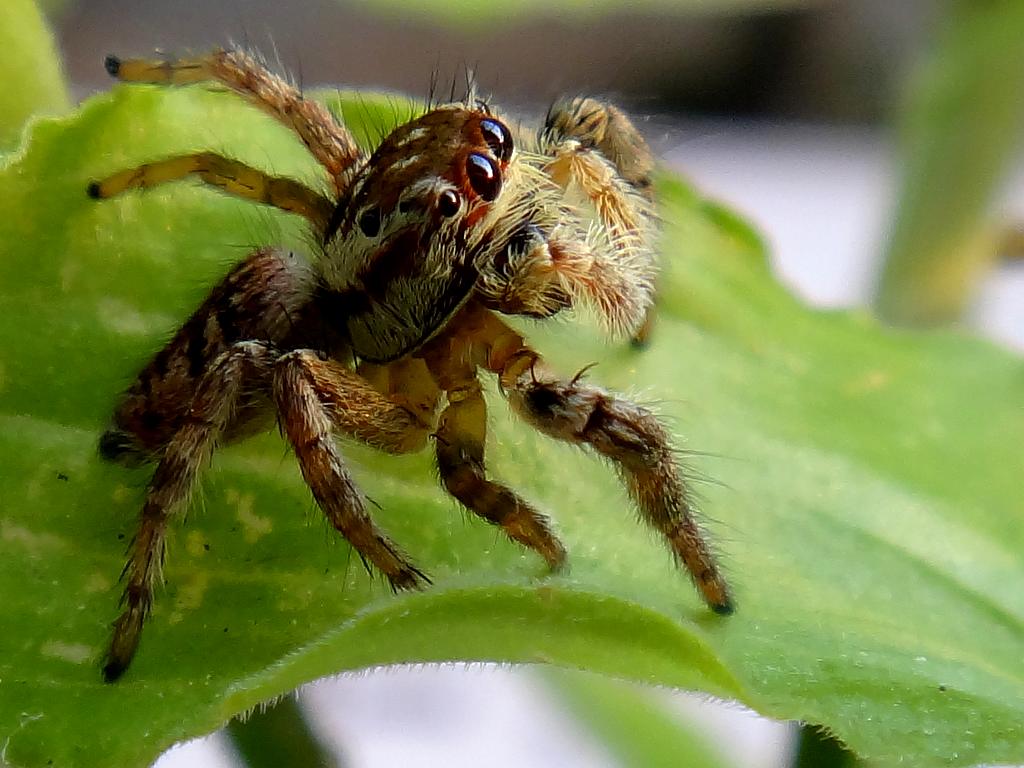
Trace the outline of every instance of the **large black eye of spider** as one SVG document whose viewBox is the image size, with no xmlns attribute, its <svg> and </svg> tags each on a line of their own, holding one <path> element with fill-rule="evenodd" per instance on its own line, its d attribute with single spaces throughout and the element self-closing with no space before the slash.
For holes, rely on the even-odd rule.
<svg viewBox="0 0 1024 768">
<path fill-rule="evenodd" d="M 449 218 L 457 214 L 461 206 L 461 196 L 454 190 L 450 189 L 446 189 L 438 196 L 437 207 L 442 216 Z"/>
<path fill-rule="evenodd" d="M 471 187 L 486 202 L 492 201 L 496 198 L 501 187 L 501 178 L 499 169 L 493 160 L 484 154 L 474 152 L 468 155 L 466 163 L 466 171 Z"/>
<path fill-rule="evenodd" d="M 358 224 L 361 230 L 366 237 L 374 237 L 380 232 L 381 218 L 380 209 L 376 207 L 372 207 L 363 212 L 358 219 Z"/>
<path fill-rule="evenodd" d="M 480 130 L 485 141 L 501 162 L 507 162 L 512 154 L 514 145 L 510 134 L 505 126 L 493 119 L 483 119 L 480 124 Z"/>
</svg>

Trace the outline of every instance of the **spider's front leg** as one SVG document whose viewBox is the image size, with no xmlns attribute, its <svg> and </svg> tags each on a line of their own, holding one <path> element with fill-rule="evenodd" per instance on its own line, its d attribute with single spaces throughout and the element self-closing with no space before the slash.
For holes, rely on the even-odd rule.
<svg viewBox="0 0 1024 768">
<path fill-rule="evenodd" d="M 522 337 L 489 312 L 478 319 L 477 354 L 482 364 L 498 375 L 502 387 L 515 411 L 533 426 L 551 437 L 582 446 L 588 445 L 615 463 L 643 519 L 663 535 L 676 559 L 687 569 L 708 605 L 718 613 L 730 614 L 734 607 L 729 588 L 694 517 L 692 505 L 667 432 L 655 415 L 649 410 L 581 380 L 579 375 L 567 381 L 549 371 L 538 354 L 525 344 Z"/>
<path fill-rule="evenodd" d="M 487 478 L 484 460 L 487 417 L 486 406 L 476 372 L 476 367 L 464 354 L 471 339 L 457 334 L 437 339 L 422 352 L 433 374 L 446 394 L 448 403 L 442 414 L 435 434 L 437 463 L 441 479 L 447 491 L 472 512 L 502 529 L 513 540 L 539 553 L 553 571 L 562 568 L 566 558 L 565 548 L 552 531 L 546 518 L 508 487 Z"/>
<path fill-rule="evenodd" d="M 328 173 L 337 196 L 346 192 L 352 175 L 365 157 L 346 128 L 336 122 L 322 104 L 303 98 L 300 91 L 269 71 L 253 57 L 241 51 L 216 51 L 204 57 L 174 61 L 124 60 L 111 56 L 106 61 L 107 72 L 125 82 L 182 85 L 211 81 L 222 83 L 293 130 Z M 321 236 L 325 231 L 336 204 L 333 200 L 292 179 L 275 176 L 214 152 L 198 152 L 143 164 L 89 184 L 87 193 L 93 198 L 108 198 L 130 189 L 144 188 L 192 176 L 227 193 L 296 213 L 308 219 Z"/>
<path fill-rule="evenodd" d="M 620 177 L 648 200 L 652 200 L 654 156 L 643 137 L 623 111 L 614 105 L 591 97 L 560 98 L 549 108 L 542 135 L 542 141 L 552 154 L 558 154 L 558 147 L 571 139 L 576 142 L 576 151 L 597 150 L 614 165 Z"/>
<path fill-rule="evenodd" d="M 539 141 L 541 152 L 549 158 L 545 167 L 546 173 L 571 195 L 579 196 L 591 206 L 604 231 L 604 236 L 594 243 L 596 252 L 611 251 L 610 264 L 632 262 L 652 281 L 656 268 L 655 242 L 657 234 L 652 175 L 655 166 L 653 154 L 640 133 L 626 115 L 614 105 L 588 96 L 557 100 L 549 110 Z M 654 310 L 653 305 L 647 309 L 643 322 L 631 335 L 634 346 L 646 346 L 652 330 Z"/>
<path fill-rule="evenodd" d="M 428 577 L 411 563 L 375 524 L 367 512 L 364 498 L 355 485 L 335 444 L 333 432 L 335 428 L 374 447 L 396 453 L 419 450 L 434 425 L 419 421 L 413 412 L 379 394 L 357 375 L 333 361 L 323 359 L 310 350 L 297 350 L 283 356 L 276 364 L 273 379 L 273 391 L 281 429 L 294 449 L 303 477 L 328 520 L 355 548 L 362 559 L 382 572 L 395 590 L 417 588 L 429 582 Z"/>
</svg>

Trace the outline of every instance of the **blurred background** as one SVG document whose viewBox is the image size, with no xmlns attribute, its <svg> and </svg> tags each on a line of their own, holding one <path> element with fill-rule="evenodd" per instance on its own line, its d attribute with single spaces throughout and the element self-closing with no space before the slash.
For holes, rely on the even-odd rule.
<svg viewBox="0 0 1024 768">
<path fill-rule="evenodd" d="M 628 108 L 665 163 L 754 222 L 767 240 L 779 278 L 810 303 L 832 307 L 872 305 L 890 322 L 971 325 L 999 343 L 1024 350 L 1024 171 L 1019 161 L 1024 83 L 1023 31 L 999 17 L 1009 3 L 865 0 L 802 1 L 708 0 L 635 2 L 415 2 L 411 0 L 50 0 L 48 9 L 77 98 L 110 86 L 102 66 L 105 54 L 189 53 L 234 43 L 258 48 L 306 86 L 352 86 L 425 95 L 435 71 L 441 84 L 462 80 L 467 66 L 498 103 L 526 115 L 541 115 L 553 96 L 578 92 L 604 95 Z M 280 765 L 269 743 L 291 740 L 292 764 L 371 766 L 613 766 L 621 763 L 575 713 L 580 703 L 550 672 L 478 666 L 381 670 L 320 682 L 246 725 L 173 750 L 160 759 L 160 767 Z M 814 737 L 792 725 L 768 722 L 737 707 L 658 690 L 652 700 L 678 728 L 704 744 L 717 766 L 840 765 L 842 753 L 825 745 L 825 757 L 808 763 Z"/>
</svg>

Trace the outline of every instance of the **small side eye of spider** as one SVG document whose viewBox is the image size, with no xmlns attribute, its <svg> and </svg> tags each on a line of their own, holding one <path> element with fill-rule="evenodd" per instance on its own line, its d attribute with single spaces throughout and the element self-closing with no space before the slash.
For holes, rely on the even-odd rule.
<svg viewBox="0 0 1024 768">
<path fill-rule="evenodd" d="M 462 203 L 462 198 L 454 189 L 446 189 L 439 194 L 437 203 L 439 212 L 446 218 L 450 218 L 456 215 L 460 211 Z"/>
<path fill-rule="evenodd" d="M 430 580 L 376 524 L 336 442 L 342 436 L 396 455 L 432 446 L 442 486 L 464 506 L 558 569 L 568 556 L 549 519 L 511 488 L 491 478 L 485 460 L 487 414 L 480 376 L 493 376 L 512 409 L 529 425 L 555 439 L 590 448 L 614 463 L 642 519 L 659 534 L 713 611 L 731 613 L 733 600 L 699 525 L 668 432 L 654 413 L 582 378 L 559 376 L 502 316 L 550 317 L 579 304 L 591 307 L 613 334 L 643 336 L 649 328 L 656 270 L 657 229 L 650 180 L 653 158 L 639 133 L 621 109 L 592 98 L 558 101 L 535 136 L 516 130 L 470 95 L 464 102 L 437 105 L 391 131 L 372 152 L 365 152 L 329 113 L 242 51 L 230 50 L 179 62 L 107 59 L 107 72 L 123 81 L 177 86 L 214 80 L 292 129 L 323 168 L 332 192 L 325 194 L 210 151 L 160 159 L 88 184 L 89 196 L 101 199 L 191 176 L 223 192 L 298 214 L 308 222 L 318 247 L 307 257 L 273 245 L 257 248 L 228 273 L 123 394 L 99 446 L 103 458 L 125 464 L 155 463 L 125 569 L 123 610 L 116 621 L 103 672 L 109 682 L 122 676 L 136 653 L 163 559 L 167 526 L 185 510 L 193 486 L 218 444 L 250 434 L 268 412 L 274 415 L 322 512 L 368 566 L 383 574 L 394 589 L 423 588 Z"/>
</svg>

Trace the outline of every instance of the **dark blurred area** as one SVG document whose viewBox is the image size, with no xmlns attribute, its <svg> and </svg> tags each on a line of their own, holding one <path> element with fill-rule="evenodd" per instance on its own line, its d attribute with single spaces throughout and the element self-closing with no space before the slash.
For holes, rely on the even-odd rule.
<svg viewBox="0 0 1024 768">
<path fill-rule="evenodd" d="M 642 113 L 667 116 L 690 114 L 780 118 L 849 123 L 875 123 L 887 118 L 909 60 L 919 51 L 942 4 L 939 0 L 842 0 L 807 2 L 732 6 L 734 10 L 657 12 L 649 8 L 606 13 L 553 11 L 517 18 L 485 17 L 457 27 L 432 18 L 428 10 L 403 14 L 398 6 L 336 0 L 228 0 L 220 3 L 207 0 L 70 0 L 57 4 L 52 16 L 65 57 L 69 78 L 81 95 L 110 85 L 101 66 L 105 54 L 144 55 L 158 49 L 173 54 L 204 51 L 216 45 L 239 44 L 258 48 L 307 86 L 323 84 L 391 89 L 424 95 L 435 70 L 442 84 L 462 79 L 465 66 L 473 69 L 482 87 L 507 105 L 541 104 L 558 93 L 580 91 L 609 95 Z"/>
</svg>

